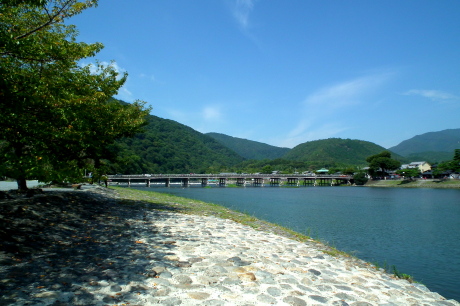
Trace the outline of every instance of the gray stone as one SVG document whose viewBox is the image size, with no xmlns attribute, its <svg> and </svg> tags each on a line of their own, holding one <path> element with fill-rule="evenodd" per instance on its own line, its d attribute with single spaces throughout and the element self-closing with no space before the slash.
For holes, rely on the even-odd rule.
<svg viewBox="0 0 460 306">
<path fill-rule="evenodd" d="M 310 295 L 309 298 L 324 304 L 327 303 L 328 299 L 326 297 L 315 295 Z"/>
<path fill-rule="evenodd" d="M 301 284 L 306 285 L 308 286 L 313 284 L 313 281 L 311 279 L 304 277 L 306 278 L 303 278 L 300 282 Z"/>
<path fill-rule="evenodd" d="M 344 301 L 340 300 L 336 301 L 333 301 L 332 304 L 334 306 L 349 306 L 349 304 Z M 381 304 L 380 306 L 382 306 Z"/>
<path fill-rule="evenodd" d="M 163 287 L 165 288 L 161 288 L 155 291 L 155 296 L 165 296 L 170 295 L 168 294 L 172 291 L 171 290 L 169 287 Z"/>
<path fill-rule="evenodd" d="M 173 298 L 170 298 L 160 301 L 159 305 L 160 304 L 164 306 L 173 306 L 182 304 L 182 302 L 179 298 L 175 297 L 171 297 Z"/>
<path fill-rule="evenodd" d="M 353 289 L 347 286 L 337 285 L 334 286 L 338 289 L 339 289 L 347 291 L 353 291 Z"/>
<path fill-rule="evenodd" d="M 321 272 L 317 270 L 313 269 L 309 269 L 308 271 L 313 274 L 317 276 L 321 275 Z"/>
<path fill-rule="evenodd" d="M 110 288 L 111 291 L 114 292 L 118 292 L 122 291 L 122 290 L 121 286 L 117 285 L 112 285 Z"/>
<path fill-rule="evenodd" d="M 288 278 L 284 278 L 279 281 L 282 283 L 284 283 L 296 285 L 298 284 L 298 281 L 294 278 L 290 277 Z"/>
<path fill-rule="evenodd" d="M 346 293 L 340 292 L 341 293 L 336 293 L 335 296 L 340 299 L 343 300 L 350 302 L 353 302 L 357 300 L 357 298 L 353 296 Z"/>
<path fill-rule="evenodd" d="M 274 304 L 276 303 L 276 299 L 273 298 L 265 294 L 259 294 L 257 297 L 257 301 L 268 304 Z"/>
<path fill-rule="evenodd" d="M 208 306 L 221 306 L 225 305 L 225 302 L 218 300 L 212 299 L 214 300 L 207 300 L 202 302 L 201 305 Z"/>
<path fill-rule="evenodd" d="M 297 306 L 306 306 L 307 304 L 304 300 L 297 297 L 290 296 L 286 296 L 288 297 L 283 298 L 283 302 L 284 302 L 290 305 Z"/>
<path fill-rule="evenodd" d="M 289 290 L 292 289 L 292 286 L 288 284 L 280 284 L 280 287 L 285 290 Z"/>
<path fill-rule="evenodd" d="M 210 295 L 209 293 L 201 292 L 189 292 L 188 295 L 190 297 L 193 299 L 198 300 L 203 300 L 207 299 Z"/>
<path fill-rule="evenodd" d="M 273 287 L 268 287 L 267 289 L 267 293 L 271 295 L 271 296 L 275 296 L 276 297 L 281 296 L 282 292 L 279 288 Z"/>
<path fill-rule="evenodd" d="M 173 277 L 173 281 L 179 284 L 191 284 L 193 282 L 191 278 L 189 276 L 185 275 L 176 275 Z"/>
<path fill-rule="evenodd" d="M 155 283 L 158 285 L 169 286 L 171 285 L 170 281 L 167 279 L 157 278 L 156 280 L 155 278 Z"/>
<path fill-rule="evenodd" d="M 172 273 L 171 273 L 167 271 L 163 272 L 159 275 L 161 279 L 162 278 L 168 279 L 172 278 Z"/>
<path fill-rule="evenodd" d="M 238 285 L 242 282 L 241 281 L 240 279 L 236 279 L 227 277 L 228 278 L 225 278 L 222 282 L 223 285 Z"/>
</svg>

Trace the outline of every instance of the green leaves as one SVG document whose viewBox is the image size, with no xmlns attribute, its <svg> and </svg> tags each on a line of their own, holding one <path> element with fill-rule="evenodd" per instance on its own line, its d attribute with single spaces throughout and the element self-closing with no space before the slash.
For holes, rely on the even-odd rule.
<svg viewBox="0 0 460 306">
<path fill-rule="evenodd" d="M 119 76 L 114 67 L 97 64 L 94 71 L 91 66 L 81 67 L 78 63 L 81 59 L 91 57 L 98 53 L 103 47 L 101 43 L 87 44 L 76 40 L 77 32 L 75 27 L 64 24 L 64 20 L 89 7 L 96 5 L 98 1 L 57 0 L 49 1 L 22 1 L 2 1 L 0 5 L 2 20 L 0 27 L 0 99 L 0 141 L 2 145 L 0 149 L 0 175 L 5 175 L 22 180 L 26 178 L 38 178 L 42 180 L 70 180 L 81 176 L 81 168 L 92 163 L 96 168 L 101 164 L 99 160 L 108 156 L 107 146 L 116 139 L 132 135 L 140 130 L 149 111 L 143 102 L 124 105 L 108 101 L 126 81 L 126 74 Z"/>
</svg>

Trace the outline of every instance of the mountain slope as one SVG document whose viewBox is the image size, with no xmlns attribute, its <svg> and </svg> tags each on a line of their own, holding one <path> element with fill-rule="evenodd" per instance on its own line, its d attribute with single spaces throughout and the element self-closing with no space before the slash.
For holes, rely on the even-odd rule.
<svg viewBox="0 0 460 306">
<path fill-rule="evenodd" d="M 172 120 L 165 119 L 150 115 L 148 118 L 148 124 L 145 128 L 145 132 L 138 134 L 134 137 L 120 140 L 113 146 L 112 150 L 117 156 L 117 161 L 110 165 L 112 173 L 134 174 L 145 173 L 189 173 L 193 172 L 202 173 L 218 172 L 225 168 L 237 164 L 245 159 L 226 147 L 211 137 L 205 135 L 189 127 Z"/>
<path fill-rule="evenodd" d="M 285 148 L 273 146 L 263 143 L 245 139 L 229 136 L 224 134 L 216 133 L 209 133 L 204 134 L 213 138 L 225 146 L 234 151 L 243 157 L 247 159 L 263 160 L 264 159 L 274 159 L 279 158 L 286 154 L 290 150 L 289 148 Z"/>
<path fill-rule="evenodd" d="M 428 157 L 424 159 L 440 159 L 438 161 L 445 160 L 445 158 L 448 154 L 452 155 L 455 149 L 460 149 L 460 129 L 448 129 L 442 131 L 434 132 L 430 132 L 415 136 L 402 142 L 396 146 L 389 148 L 391 151 L 404 156 L 408 156 Z M 441 152 L 438 154 L 435 152 Z"/>
<path fill-rule="evenodd" d="M 325 166 L 350 165 L 363 166 L 367 165 L 366 158 L 370 156 L 386 150 L 385 148 L 370 142 L 357 140 L 334 138 L 312 141 L 300 144 L 287 153 L 283 158 L 289 160 L 320 163 Z M 398 159 L 398 156 L 392 154 L 393 158 Z"/>
</svg>

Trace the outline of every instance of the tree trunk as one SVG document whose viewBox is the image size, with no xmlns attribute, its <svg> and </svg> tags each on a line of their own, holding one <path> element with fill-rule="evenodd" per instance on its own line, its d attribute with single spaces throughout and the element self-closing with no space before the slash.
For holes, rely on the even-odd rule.
<svg viewBox="0 0 460 306">
<path fill-rule="evenodd" d="M 18 178 L 16 179 L 17 183 L 19 192 L 20 191 L 24 191 L 28 190 L 27 183 L 25 178 Z"/>
</svg>

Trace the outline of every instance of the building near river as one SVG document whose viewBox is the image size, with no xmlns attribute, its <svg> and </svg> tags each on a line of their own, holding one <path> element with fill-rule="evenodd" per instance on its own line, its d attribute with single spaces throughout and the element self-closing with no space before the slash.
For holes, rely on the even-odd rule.
<svg viewBox="0 0 460 306">
<path fill-rule="evenodd" d="M 401 165 L 400 169 L 419 169 L 421 173 L 431 170 L 431 165 L 425 161 L 420 161 L 418 162 L 412 162 L 409 164 L 407 164 Z"/>
</svg>

